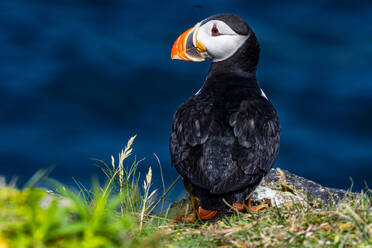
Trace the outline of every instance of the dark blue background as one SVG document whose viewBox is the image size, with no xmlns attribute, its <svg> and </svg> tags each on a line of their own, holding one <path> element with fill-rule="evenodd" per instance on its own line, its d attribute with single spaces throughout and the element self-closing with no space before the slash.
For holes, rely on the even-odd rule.
<svg viewBox="0 0 372 248">
<path fill-rule="evenodd" d="M 72 183 L 72 176 L 83 182 L 89 182 L 91 175 L 99 173 L 89 158 L 99 158 L 109 162 L 111 154 L 117 154 L 130 136 L 138 134 L 134 147 L 138 158 L 146 157 L 142 168 L 157 165 L 152 153 L 158 153 L 164 167 L 168 183 L 178 175 L 170 165 L 168 141 L 173 114 L 179 105 L 200 88 L 208 70 L 209 63 L 194 63 L 170 60 L 170 49 L 178 35 L 206 17 L 218 13 L 235 13 L 243 17 L 253 28 L 261 43 L 262 50 L 258 73 L 261 86 L 278 111 L 282 128 L 280 159 L 275 165 L 329 186 L 344 188 L 350 187 L 349 177 L 353 178 L 358 189 L 363 188 L 363 180 L 372 183 L 372 1 L 327 0 L 307 1 L 250 1 L 246 0 L 224 1 L 200 1 L 187 0 L 165 1 L 63 0 L 1 0 L 0 7 L 0 173 L 8 178 L 18 176 L 23 182 L 39 169 L 55 165 L 52 176 L 68 184 Z M 176 189 L 181 193 L 182 183 Z"/>
</svg>

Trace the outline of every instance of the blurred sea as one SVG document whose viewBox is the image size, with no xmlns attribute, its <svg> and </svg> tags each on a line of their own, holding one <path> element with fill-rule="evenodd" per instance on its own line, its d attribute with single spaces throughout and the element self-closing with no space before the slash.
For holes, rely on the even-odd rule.
<svg viewBox="0 0 372 248">
<path fill-rule="evenodd" d="M 354 189 L 364 188 L 363 179 L 372 187 L 372 1 L 324 0 L 302 1 L 250 1 L 244 0 L 164 1 L 74 0 L 1 0 L 0 8 L 0 174 L 10 178 L 17 175 L 21 184 L 40 168 L 56 166 L 51 176 L 67 184 L 73 184 L 72 176 L 83 182 L 90 182 L 91 176 L 100 173 L 90 158 L 97 158 L 110 162 L 110 154 L 117 155 L 129 137 L 138 134 L 134 146 L 137 157 L 147 159 L 142 163 L 143 169 L 150 165 L 158 172 L 154 152 L 160 157 L 168 184 L 178 175 L 170 165 L 168 141 L 173 115 L 178 106 L 201 87 L 209 67 L 209 63 L 192 63 L 170 60 L 170 49 L 177 36 L 203 19 L 217 13 L 234 13 L 243 17 L 251 26 L 261 42 L 261 56 L 258 72 L 261 87 L 279 112 L 282 130 L 280 157 L 277 166 L 331 187 L 347 188 L 351 185 L 350 176 L 355 181 Z M 178 184 L 176 194 L 181 194 L 183 186 Z"/>
</svg>

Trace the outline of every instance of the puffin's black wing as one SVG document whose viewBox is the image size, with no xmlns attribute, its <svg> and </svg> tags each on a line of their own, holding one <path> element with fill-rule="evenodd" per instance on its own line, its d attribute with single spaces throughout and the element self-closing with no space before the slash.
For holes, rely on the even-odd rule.
<svg viewBox="0 0 372 248">
<path fill-rule="evenodd" d="M 235 141 L 231 150 L 232 160 L 237 162 L 237 166 L 233 173 L 228 177 L 213 187 L 213 193 L 224 193 L 242 189 L 250 186 L 255 187 L 268 172 L 275 162 L 279 151 L 280 131 L 279 121 L 275 110 L 271 104 L 267 99 L 261 97 L 254 99 L 241 101 L 240 105 L 237 111 L 231 114 L 229 119 L 229 123 L 233 130 Z"/>
<path fill-rule="evenodd" d="M 211 134 L 210 131 L 212 120 L 210 116 L 210 112 L 213 106 L 206 101 L 204 102 L 196 101 L 192 98 L 191 98 L 179 108 L 174 115 L 173 124 L 170 140 L 170 148 L 172 164 L 173 164 L 178 172 L 185 178 L 185 177 L 191 180 L 193 184 L 203 188 L 208 189 L 213 186 L 208 179 L 208 176 L 203 169 L 201 162 L 203 158 L 203 146 L 206 142 Z"/>
<path fill-rule="evenodd" d="M 275 161 L 279 148 L 279 124 L 275 110 L 265 98 L 261 97 L 250 100 L 243 100 L 233 111 L 222 116 L 218 116 L 211 114 L 216 112 L 206 98 L 204 101 L 196 101 L 192 98 L 179 108 L 174 117 L 170 143 L 172 163 L 180 174 L 192 183 L 213 193 L 220 194 L 234 191 L 257 185 L 262 178 L 269 170 Z"/>
</svg>

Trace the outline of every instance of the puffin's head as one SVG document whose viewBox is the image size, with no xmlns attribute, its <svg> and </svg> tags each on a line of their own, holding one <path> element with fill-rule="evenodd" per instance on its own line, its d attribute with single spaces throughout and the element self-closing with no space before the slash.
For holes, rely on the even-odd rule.
<svg viewBox="0 0 372 248">
<path fill-rule="evenodd" d="M 179 36 L 172 47 L 171 58 L 175 59 L 200 62 L 205 60 L 207 58 L 213 62 L 217 62 L 225 60 L 229 58 L 239 50 L 247 40 L 251 40 L 253 42 L 258 44 L 255 36 L 253 32 L 245 21 L 237 15 L 229 14 L 218 14 L 210 17 L 198 23 L 192 28 L 189 29 Z"/>
</svg>

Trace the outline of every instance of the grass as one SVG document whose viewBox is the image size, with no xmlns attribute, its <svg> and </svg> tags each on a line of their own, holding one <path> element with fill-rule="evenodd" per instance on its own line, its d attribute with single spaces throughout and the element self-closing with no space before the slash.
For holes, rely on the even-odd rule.
<svg viewBox="0 0 372 248">
<path fill-rule="evenodd" d="M 95 160 L 107 178 L 106 183 L 102 185 L 95 181 L 89 190 L 76 180 L 77 186 L 70 188 L 48 178 L 47 184 L 53 187 L 52 191 L 36 186 L 47 172 L 39 171 L 21 190 L 10 184 L 0 186 L 0 248 L 45 247 L 93 247 L 245 247 L 372 247 L 372 212 L 371 191 L 367 190 L 359 194 L 350 194 L 340 202 L 324 204 L 312 198 L 305 203 L 294 203 L 269 207 L 259 212 L 243 214 L 233 212 L 214 221 L 187 224 L 174 217 L 173 211 L 181 213 L 188 205 L 183 205 L 179 208 L 163 209 L 165 197 L 177 181 L 177 179 L 167 190 L 162 182 L 162 190 L 152 189 L 152 168 L 148 168 L 146 175 L 141 176 L 138 169 L 141 161 L 134 159 L 132 163 L 126 163 L 132 152 L 132 145 L 135 137 L 131 137 L 126 146 L 119 154 L 117 163 L 113 156 L 109 165 L 99 160 Z M 157 214 L 152 213 L 158 208 Z"/>
<path fill-rule="evenodd" d="M 186 225 L 184 224 L 170 225 L 164 228 L 164 232 L 170 234 L 177 247 L 290 247 L 372 247 L 372 208 L 370 192 L 354 196 L 349 196 L 339 203 L 326 205 L 320 203 L 315 200 L 305 207 L 305 204 L 294 204 L 279 206 L 274 206 L 258 212 L 244 214 L 236 213 L 224 217 L 212 223 L 199 223 L 195 225 Z"/>
</svg>

